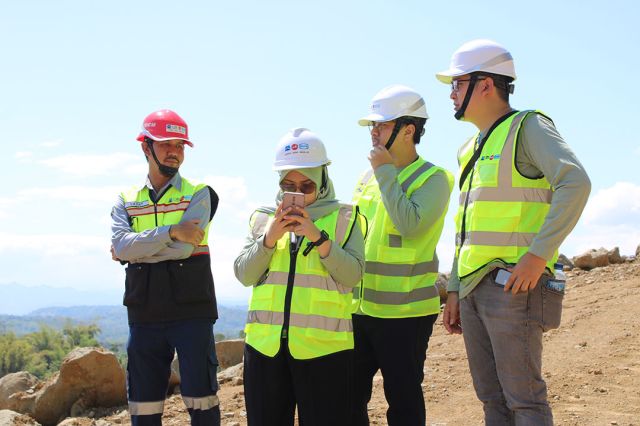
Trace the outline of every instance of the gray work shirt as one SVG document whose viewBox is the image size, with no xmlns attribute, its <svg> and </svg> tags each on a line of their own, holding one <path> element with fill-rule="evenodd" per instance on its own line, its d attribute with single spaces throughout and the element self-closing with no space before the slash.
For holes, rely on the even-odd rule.
<svg viewBox="0 0 640 426">
<path fill-rule="evenodd" d="M 156 263 L 168 260 L 184 259 L 189 257 L 194 250 L 194 246 L 190 244 L 172 240 L 169 234 L 170 225 L 161 226 L 140 232 L 134 232 L 131 226 L 130 217 L 126 210 L 123 198 L 121 194 L 111 212 L 112 222 L 112 234 L 111 241 L 118 259 L 132 263 Z M 204 230 L 211 218 L 211 199 L 208 186 L 195 193 L 182 217 L 181 222 L 185 222 L 194 219 L 200 219 L 199 227 Z M 152 200 L 158 200 L 172 186 L 181 191 L 182 180 L 178 172 L 167 184 L 156 193 L 148 177 L 143 188 L 148 188 Z"/>
<path fill-rule="evenodd" d="M 546 260 L 550 259 L 576 224 L 587 202 L 591 187 L 591 182 L 584 168 L 570 148 L 558 132 L 551 120 L 539 114 L 531 114 L 525 120 L 518 136 L 515 162 L 517 168 L 523 176 L 530 178 L 546 177 L 553 190 L 551 205 L 545 221 L 529 247 L 529 252 Z M 458 291 L 460 299 L 471 292 L 484 276 L 496 268 L 506 266 L 503 262 L 494 261 L 460 281 L 457 271 L 457 258 L 454 259 L 447 291 Z"/>
<path fill-rule="evenodd" d="M 425 233 L 447 210 L 452 189 L 449 185 L 449 181 L 444 171 L 437 171 L 409 196 L 403 190 L 398 180 L 398 176 L 405 167 L 396 167 L 392 164 L 382 164 L 373 171 L 381 193 L 381 198 L 386 211 L 394 226 L 403 237 L 410 238 L 416 238 Z M 359 306 L 355 314 L 363 314 Z"/>
</svg>

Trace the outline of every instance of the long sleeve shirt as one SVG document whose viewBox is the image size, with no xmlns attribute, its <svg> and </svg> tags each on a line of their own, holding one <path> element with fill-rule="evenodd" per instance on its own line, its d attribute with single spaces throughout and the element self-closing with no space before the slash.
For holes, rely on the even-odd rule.
<svg viewBox="0 0 640 426">
<path fill-rule="evenodd" d="M 130 218 L 125 208 L 125 201 L 120 195 L 111 213 L 112 221 L 112 244 L 118 259 L 132 263 L 155 263 L 167 260 L 185 259 L 193 253 L 194 247 L 190 244 L 172 240 L 169 234 L 170 225 L 161 226 L 140 232 L 134 232 L 131 226 Z M 199 227 L 204 230 L 212 218 L 212 202 L 209 189 L 203 188 L 195 193 L 180 222 L 184 222 L 194 219 L 200 219 Z M 148 188 L 152 200 L 159 200 L 166 191 L 172 186 L 180 190 L 181 186 L 181 176 L 177 174 L 162 188 L 156 193 L 148 177 L 144 186 Z M 216 199 L 213 214 L 218 205 Z"/>
<path fill-rule="evenodd" d="M 529 247 L 529 252 L 546 260 L 550 259 L 576 224 L 587 202 L 591 187 L 591 182 L 583 166 L 549 119 L 539 114 L 532 114 L 525 120 L 518 136 L 515 161 L 517 170 L 524 176 L 530 178 L 539 178 L 544 176 L 550 183 L 553 193 L 550 209 L 542 226 Z M 462 298 L 471 292 L 484 276 L 496 268 L 508 266 L 502 262 L 494 261 L 460 281 L 457 272 L 457 258 L 454 258 L 448 290 L 459 292 L 459 298 Z"/>
<path fill-rule="evenodd" d="M 321 262 L 335 281 L 346 287 L 352 287 L 358 284 L 363 275 L 364 267 L 364 238 L 360 227 L 355 225 L 344 248 L 332 241 L 329 253 L 325 258 L 320 258 Z M 234 271 L 237 278 L 244 286 L 253 286 L 261 282 L 264 278 L 276 248 L 267 248 L 264 244 L 264 234 L 256 238 L 250 233 L 241 252 L 234 263 Z"/>
<path fill-rule="evenodd" d="M 440 171 L 433 174 L 423 185 L 418 188 L 408 197 L 402 189 L 397 177 L 404 168 L 397 168 L 391 164 L 384 164 L 375 169 L 374 173 L 379 186 L 383 203 L 388 215 L 396 228 L 403 237 L 414 238 L 419 236 L 438 220 L 448 206 L 451 190 L 445 173 Z"/>
</svg>

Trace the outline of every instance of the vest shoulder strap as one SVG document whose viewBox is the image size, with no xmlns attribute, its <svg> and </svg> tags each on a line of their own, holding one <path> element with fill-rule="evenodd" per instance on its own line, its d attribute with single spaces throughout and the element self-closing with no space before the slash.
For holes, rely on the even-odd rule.
<svg viewBox="0 0 640 426">
<path fill-rule="evenodd" d="M 359 213 L 358 207 L 350 204 L 340 204 L 336 226 L 335 240 L 343 247 L 348 241 L 352 233 L 353 227 L 358 219 Z"/>
<path fill-rule="evenodd" d="M 369 169 L 363 174 L 360 180 L 359 185 L 361 185 L 363 186 L 367 184 L 373 176 L 374 175 L 374 171 L 373 169 Z"/>
</svg>

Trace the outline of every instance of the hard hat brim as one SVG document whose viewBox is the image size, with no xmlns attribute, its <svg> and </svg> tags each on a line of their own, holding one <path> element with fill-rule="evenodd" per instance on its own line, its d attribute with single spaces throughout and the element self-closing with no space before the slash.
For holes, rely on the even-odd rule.
<svg viewBox="0 0 640 426">
<path fill-rule="evenodd" d="M 155 141 L 163 141 L 172 140 L 176 139 L 184 141 L 185 143 L 191 147 L 194 147 L 193 143 L 189 140 L 184 138 L 177 137 L 163 138 L 159 138 L 155 137 L 149 133 L 143 132 L 142 131 L 136 139 L 136 140 L 140 142 L 144 142 L 145 137 L 147 137 Z"/>
<path fill-rule="evenodd" d="M 278 165 L 274 165 L 273 168 L 274 171 L 290 170 L 301 169 L 312 168 L 319 167 L 325 165 L 327 166 L 331 164 L 331 163 L 330 159 L 328 162 L 323 162 L 309 163 L 302 165 L 294 165 L 290 164 Z"/>
<path fill-rule="evenodd" d="M 379 114 L 370 114 L 358 120 L 358 124 L 361 126 L 367 126 L 373 122 L 383 122 L 390 121 L 398 117 L 385 117 Z"/>
<path fill-rule="evenodd" d="M 452 83 L 454 77 L 456 77 L 464 75 L 470 73 L 468 72 L 457 69 L 448 69 L 446 70 L 445 70 L 435 74 L 436 78 L 441 82 L 445 84 L 451 84 L 451 81 Z"/>
</svg>

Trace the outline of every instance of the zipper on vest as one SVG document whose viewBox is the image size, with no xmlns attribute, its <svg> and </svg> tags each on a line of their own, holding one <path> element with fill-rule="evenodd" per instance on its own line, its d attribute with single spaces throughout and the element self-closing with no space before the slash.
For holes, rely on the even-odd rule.
<svg viewBox="0 0 640 426">
<path fill-rule="evenodd" d="M 171 187 L 171 185 L 168 185 L 164 191 L 156 197 L 154 195 L 154 191 L 149 190 L 149 197 L 151 200 L 154 206 L 154 214 L 155 226 L 158 227 L 158 218 L 157 205 L 157 201 L 161 199 Z"/>
<path fill-rule="evenodd" d="M 289 245 L 290 256 L 289 275 L 288 273 L 287 287 L 285 295 L 284 314 L 283 328 L 281 334 L 281 339 L 288 339 L 288 331 L 290 320 L 290 314 L 294 282 L 295 278 L 296 264 L 297 255 L 302 244 L 303 237 L 297 237 L 301 239 L 296 240 L 296 245 Z"/>
</svg>

